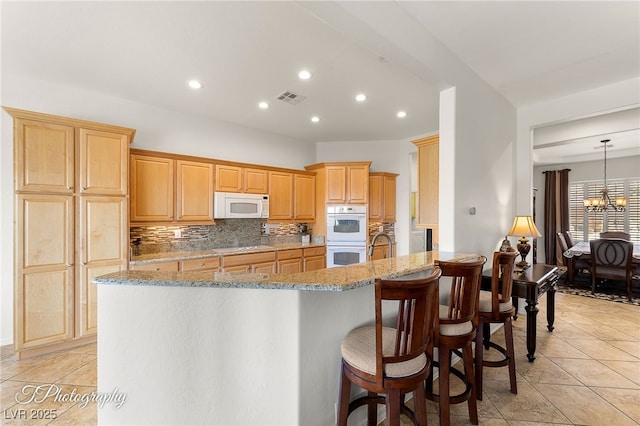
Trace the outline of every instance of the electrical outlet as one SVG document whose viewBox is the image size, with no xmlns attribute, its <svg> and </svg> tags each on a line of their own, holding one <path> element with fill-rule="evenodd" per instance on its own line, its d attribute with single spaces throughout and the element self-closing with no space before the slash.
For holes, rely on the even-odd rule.
<svg viewBox="0 0 640 426">
<path fill-rule="evenodd" d="M 380 225 L 378 229 L 379 232 L 383 232 L 384 230 L 384 226 L 382 225 Z"/>
<path fill-rule="evenodd" d="M 174 232 L 174 237 L 177 238 L 182 238 L 182 230 L 180 229 L 175 229 Z"/>
</svg>

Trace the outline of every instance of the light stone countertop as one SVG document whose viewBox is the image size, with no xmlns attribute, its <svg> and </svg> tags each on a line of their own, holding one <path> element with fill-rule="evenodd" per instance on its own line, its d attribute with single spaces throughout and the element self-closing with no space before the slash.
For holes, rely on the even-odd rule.
<svg viewBox="0 0 640 426">
<path fill-rule="evenodd" d="M 290 274 L 283 274 L 198 271 L 176 272 L 148 271 L 122 271 L 93 278 L 93 282 L 102 285 L 172 286 L 187 287 L 281 289 L 315 291 L 345 291 L 373 284 L 376 278 L 393 279 L 430 270 L 436 260 L 453 260 L 462 261 L 477 258 L 476 254 L 456 253 L 448 253 L 431 251 L 337 267 Z"/>
<path fill-rule="evenodd" d="M 245 247 L 233 247 L 196 251 L 181 251 L 146 254 L 135 256 L 130 260 L 130 265 L 136 265 L 160 262 L 199 259 L 213 257 L 219 257 L 240 254 L 246 254 L 273 251 L 277 251 L 308 248 L 315 247 L 324 247 L 326 244 L 304 243 L 281 243 L 270 245 L 257 245 Z"/>
</svg>

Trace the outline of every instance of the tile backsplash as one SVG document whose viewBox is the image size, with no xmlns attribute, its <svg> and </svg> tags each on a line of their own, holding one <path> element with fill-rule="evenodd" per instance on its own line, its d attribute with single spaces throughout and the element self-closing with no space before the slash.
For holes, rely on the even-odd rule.
<svg viewBox="0 0 640 426">
<path fill-rule="evenodd" d="M 264 221 L 260 219 L 225 219 L 217 220 L 215 225 L 186 225 L 164 226 L 136 226 L 130 228 L 130 244 L 134 255 L 176 251 L 210 250 L 215 248 L 249 246 L 254 245 L 271 245 L 281 243 L 301 242 L 300 224 L 268 224 L 264 229 L 269 231 L 267 235 L 262 234 Z"/>
</svg>

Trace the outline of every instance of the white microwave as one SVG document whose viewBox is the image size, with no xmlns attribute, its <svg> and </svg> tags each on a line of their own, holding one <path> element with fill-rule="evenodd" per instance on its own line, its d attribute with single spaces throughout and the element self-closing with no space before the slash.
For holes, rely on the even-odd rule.
<svg viewBox="0 0 640 426">
<path fill-rule="evenodd" d="M 220 219 L 233 218 L 261 218 L 268 219 L 269 215 L 269 195 L 263 194 L 231 193 L 232 192 L 214 192 L 214 218 Z"/>
</svg>

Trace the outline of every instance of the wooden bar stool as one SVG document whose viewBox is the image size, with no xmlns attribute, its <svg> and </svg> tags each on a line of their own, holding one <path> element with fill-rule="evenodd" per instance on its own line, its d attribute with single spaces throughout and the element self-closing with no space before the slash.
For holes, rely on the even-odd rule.
<svg viewBox="0 0 640 426">
<path fill-rule="evenodd" d="M 426 383 L 426 398 L 439 403 L 440 419 L 440 425 L 450 425 L 450 404 L 455 404 L 467 401 L 470 420 L 472 424 L 478 424 L 476 393 L 472 342 L 475 340 L 478 321 L 478 311 L 479 295 L 483 265 L 486 263 L 486 257 L 480 256 L 466 261 L 438 262 L 443 277 L 451 277 L 451 290 L 448 305 L 440 305 L 438 325 L 436 331 L 434 344 L 438 349 L 438 361 L 433 364 L 439 368 L 439 389 L 437 394 L 433 390 L 433 366 Z M 458 377 L 465 384 L 465 390 L 457 395 L 450 395 L 450 375 Z M 463 358 L 464 373 L 451 366 L 451 356 L 453 352 Z"/>
<path fill-rule="evenodd" d="M 362 327 L 351 332 L 344 338 L 341 345 L 342 361 L 338 414 L 338 425 L 346 426 L 349 414 L 362 405 L 368 405 L 368 424 L 376 426 L 377 422 L 376 404 L 386 404 L 386 423 L 390 425 L 400 425 L 400 414 L 405 413 L 416 425 L 426 425 L 426 402 L 424 392 L 424 383 L 432 363 L 434 328 L 437 320 L 439 268 L 435 267 L 415 279 L 382 280 L 377 279 L 375 283 L 375 326 Z M 397 306 L 396 328 L 383 326 L 383 300 L 386 312 L 392 306 Z M 367 394 L 349 403 L 352 383 L 366 390 Z M 404 404 L 404 394 L 413 392 L 415 413 Z"/>
<path fill-rule="evenodd" d="M 479 302 L 479 323 L 476 337 L 475 356 L 475 366 L 477 393 L 477 399 L 482 401 L 483 367 L 497 367 L 508 366 L 510 382 L 510 390 L 513 394 L 517 394 L 515 359 L 512 325 L 512 320 L 515 310 L 512 304 L 512 296 L 514 263 L 518 254 L 515 250 L 508 252 L 495 252 L 493 256 L 491 291 L 480 291 Z M 505 348 L 490 340 L 490 327 L 491 323 L 502 323 L 505 336 Z M 483 346 L 487 350 L 493 348 L 502 354 L 504 358 L 497 360 L 484 360 Z"/>
</svg>

